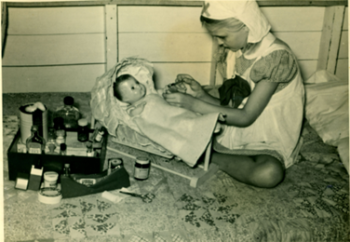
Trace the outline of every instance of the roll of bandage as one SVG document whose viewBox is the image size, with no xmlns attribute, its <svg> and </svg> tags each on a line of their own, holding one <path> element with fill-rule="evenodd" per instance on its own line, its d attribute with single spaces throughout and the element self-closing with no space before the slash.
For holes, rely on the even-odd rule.
<svg viewBox="0 0 350 242">
<path fill-rule="evenodd" d="M 41 203 L 48 204 L 56 204 L 60 202 L 62 198 L 62 194 L 61 193 L 58 189 L 50 188 L 42 188 L 38 193 L 38 199 Z"/>
<path fill-rule="evenodd" d="M 42 103 L 38 102 L 37 103 L 33 103 L 24 105 L 19 108 L 20 116 L 20 125 L 21 139 L 22 143 L 26 143 L 27 138 L 31 136 L 31 128 L 33 125 L 37 125 L 39 129 L 39 134 L 46 140 L 47 140 L 48 132 L 48 110 Z"/>
</svg>

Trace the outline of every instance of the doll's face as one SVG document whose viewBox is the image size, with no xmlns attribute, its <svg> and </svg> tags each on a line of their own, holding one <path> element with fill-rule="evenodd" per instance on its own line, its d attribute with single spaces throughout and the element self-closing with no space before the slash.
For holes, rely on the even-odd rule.
<svg viewBox="0 0 350 242">
<path fill-rule="evenodd" d="M 137 101 L 144 97 L 146 93 L 146 89 L 144 85 L 133 78 L 128 78 L 128 79 L 119 84 L 118 88 L 121 95 L 122 101 L 125 102 L 132 104 Z"/>
</svg>

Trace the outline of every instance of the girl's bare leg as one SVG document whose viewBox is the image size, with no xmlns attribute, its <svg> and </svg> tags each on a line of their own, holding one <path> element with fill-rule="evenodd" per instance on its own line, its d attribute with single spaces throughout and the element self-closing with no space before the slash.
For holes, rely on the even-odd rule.
<svg viewBox="0 0 350 242">
<path fill-rule="evenodd" d="M 212 157 L 212 162 L 218 165 L 220 169 L 239 181 L 251 185 L 258 187 L 269 188 L 275 187 L 283 180 L 284 176 L 284 170 L 283 166 L 279 160 L 272 156 L 266 155 L 249 156 L 233 155 L 219 153 L 213 152 Z"/>
</svg>

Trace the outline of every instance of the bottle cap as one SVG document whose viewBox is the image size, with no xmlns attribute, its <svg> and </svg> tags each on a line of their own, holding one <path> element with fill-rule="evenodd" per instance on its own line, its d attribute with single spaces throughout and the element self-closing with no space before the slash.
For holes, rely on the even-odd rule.
<svg viewBox="0 0 350 242">
<path fill-rule="evenodd" d="M 88 123 L 86 119 L 84 118 L 78 120 L 78 125 L 81 126 L 86 126 Z"/>
<path fill-rule="evenodd" d="M 140 164 L 145 165 L 149 164 L 150 161 L 149 160 L 147 157 L 136 157 L 136 162 Z"/>
<path fill-rule="evenodd" d="M 38 126 L 37 125 L 33 125 L 32 124 L 31 131 L 38 131 Z"/>
<path fill-rule="evenodd" d="M 60 146 L 61 151 L 65 151 L 67 149 L 67 145 L 65 143 L 61 143 Z"/>
<path fill-rule="evenodd" d="M 67 105 L 73 105 L 74 103 L 74 98 L 70 96 L 66 96 L 64 99 L 64 104 Z"/>
<path fill-rule="evenodd" d="M 64 166 L 66 168 L 70 168 L 70 164 L 69 163 L 65 163 Z"/>
</svg>

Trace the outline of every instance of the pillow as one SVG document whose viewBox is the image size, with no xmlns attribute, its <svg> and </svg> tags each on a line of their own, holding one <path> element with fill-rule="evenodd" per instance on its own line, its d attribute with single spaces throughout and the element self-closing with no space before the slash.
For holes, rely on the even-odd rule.
<svg viewBox="0 0 350 242">
<path fill-rule="evenodd" d="M 306 95 L 306 100 L 305 115 L 310 125 L 318 134 L 322 139 L 324 143 L 334 146 L 338 146 L 339 140 L 349 137 L 349 121 L 348 86 L 348 82 L 339 79 L 333 75 L 325 71 L 318 71 L 306 81 L 305 87 Z M 315 84 L 307 84 L 309 83 L 317 83 Z"/>
</svg>

